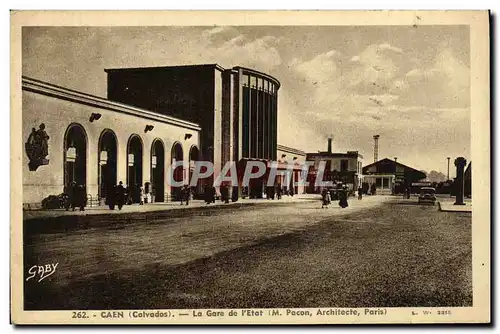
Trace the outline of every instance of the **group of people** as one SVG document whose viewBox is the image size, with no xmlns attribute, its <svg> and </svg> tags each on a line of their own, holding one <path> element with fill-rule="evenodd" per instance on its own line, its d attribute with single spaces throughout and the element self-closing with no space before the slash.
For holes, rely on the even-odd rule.
<svg viewBox="0 0 500 334">
<path fill-rule="evenodd" d="M 205 186 L 204 198 L 206 205 L 217 202 L 216 201 L 217 193 L 216 188 L 210 185 Z M 221 184 L 220 187 L 220 198 L 221 202 L 225 203 L 229 203 L 230 197 L 230 195 L 229 186 L 225 184 Z"/>
<path fill-rule="evenodd" d="M 122 181 L 121 180 L 117 186 L 115 186 L 109 187 L 108 190 L 106 198 L 107 205 L 109 206 L 110 210 L 114 210 L 115 206 L 118 206 L 118 209 L 121 210 L 124 204 L 129 203 L 128 199 L 130 198 L 128 188 L 125 188 Z"/>
<path fill-rule="evenodd" d="M 345 208 L 348 207 L 348 197 L 349 195 L 347 187 L 345 185 L 340 188 L 336 190 L 338 199 L 338 203 L 341 208 Z M 324 188 L 322 192 L 322 208 L 328 208 L 332 201 L 332 195 L 333 189 L 328 189 Z"/>
<path fill-rule="evenodd" d="M 180 194 L 180 204 L 183 205 L 185 201 L 187 207 L 187 204 L 188 206 L 192 195 L 192 192 L 188 185 L 184 185 L 181 189 Z"/>
<path fill-rule="evenodd" d="M 210 185 L 205 186 L 204 197 L 205 202 L 207 205 L 213 203 L 215 203 L 216 199 L 216 188 Z"/>
<path fill-rule="evenodd" d="M 294 192 L 293 188 L 288 189 L 284 188 L 283 189 L 280 185 L 276 185 L 274 186 L 267 186 L 266 189 L 266 198 L 269 200 L 274 200 L 276 197 L 279 201 L 281 199 L 283 195 L 291 196 L 293 197 L 294 196 Z"/>
<path fill-rule="evenodd" d="M 65 191 L 65 201 L 64 206 L 67 212 L 70 208 L 75 212 L 75 208 L 79 208 L 80 211 L 84 211 L 87 203 L 87 196 L 85 187 L 83 185 L 79 185 L 74 181 L 72 181 Z"/>
</svg>

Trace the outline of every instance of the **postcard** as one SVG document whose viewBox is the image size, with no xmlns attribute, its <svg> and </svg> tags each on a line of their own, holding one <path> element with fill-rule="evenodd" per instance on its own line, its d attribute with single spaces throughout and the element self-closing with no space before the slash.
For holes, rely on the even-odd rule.
<svg viewBox="0 0 500 334">
<path fill-rule="evenodd" d="M 11 323 L 16 324 L 350 324 L 490 323 L 490 90 L 489 11 L 11 11 Z"/>
</svg>

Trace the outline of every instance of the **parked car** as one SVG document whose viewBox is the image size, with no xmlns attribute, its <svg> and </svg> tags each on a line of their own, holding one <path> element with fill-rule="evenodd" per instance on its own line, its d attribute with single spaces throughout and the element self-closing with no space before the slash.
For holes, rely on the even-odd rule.
<svg viewBox="0 0 500 334">
<path fill-rule="evenodd" d="M 436 198 L 435 193 L 435 188 L 427 187 L 422 187 L 419 194 L 418 201 L 419 204 L 425 203 L 429 203 L 430 204 L 435 205 Z"/>
</svg>

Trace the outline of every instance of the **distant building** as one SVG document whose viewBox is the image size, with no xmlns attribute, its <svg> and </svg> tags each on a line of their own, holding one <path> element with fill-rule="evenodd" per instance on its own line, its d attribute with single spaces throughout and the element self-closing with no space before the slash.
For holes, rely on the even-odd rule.
<svg viewBox="0 0 500 334">
<path fill-rule="evenodd" d="M 293 186 L 293 194 L 301 194 L 305 193 L 305 185 L 296 185 L 294 184 L 300 181 L 302 168 L 306 160 L 306 152 L 293 148 L 278 144 L 277 148 L 278 160 L 278 170 L 277 183 L 287 191 L 289 191 Z M 286 170 L 290 164 L 294 167 L 292 167 L 293 172 L 290 178 L 290 185 L 285 184 L 286 182 Z"/>
<path fill-rule="evenodd" d="M 403 193 L 405 189 L 409 188 L 413 184 L 426 178 L 426 174 L 423 172 L 395 161 L 388 158 L 385 158 L 369 165 L 363 167 L 363 181 L 369 185 L 375 184 L 378 194 L 382 194 Z"/>
<path fill-rule="evenodd" d="M 357 151 L 348 151 L 345 153 L 332 152 L 332 139 L 329 137 L 327 151 L 321 151 L 317 153 L 307 153 L 306 160 L 315 163 L 310 169 L 308 183 L 309 181 L 308 193 L 318 193 L 322 191 L 321 187 L 316 187 L 315 184 L 321 162 L 324 162 L 325 166 L 323 178 L 323 181 L 340 182 L 347 185 L 350 190 L 356 190 L 361 183 L 361 179 L 363 160 L 363 156 Z"/>
</svg>

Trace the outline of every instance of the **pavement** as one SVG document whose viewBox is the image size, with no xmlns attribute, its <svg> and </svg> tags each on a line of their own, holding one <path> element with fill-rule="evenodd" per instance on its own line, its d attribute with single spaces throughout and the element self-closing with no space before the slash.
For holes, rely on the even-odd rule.
<svg viewBox="0 0 500 334">
<path fill-rule="evenodd" d="M 65 209 L 39 210 L 24 210 L 24 220 L 33 219 L 66 216 L 103 215 L 101 214 L 116 215 L 130 213 L 150 212 L 172 210 L 184 210 L 192 208 L 207 207 L 214 207 L 233 205 L 257 204 L 301 202 L 314 199 L 320 195 L 314 194 L 303 194 L 305 195 L 285 196 L 280 200 L 252 199 L 240 199 L 236 202 L 223 203 L 219 199 L 214 203 L 207 205 L 204 200 L 191 200 L 188 205 L 181 205 L 179 201 L 169 202 L 150 203 L 142 205 L 136 204 L 128 205 L 124 205 L 120 211 L 116 206 L 114 210 L 110 210 L 108 206 L 87 206 L 84 211 L 79 211 L 78 209 L 66 211 Z"/>
<path fill-rule="evenodd" d="M 233 204 L 214 206 L 202 206 L 197 210 L 174 210 L 126 215 L 120 214 L 109 214 L 89 219 L 83 217 L 63 216 L 56 219 L 32 219 L 24 222 L 26 252 L 36 257 L 27 260 L 25 264 L 32 264 L 42 258 L 46 263 L 60 263 L 60 272 L 56 281 L 65 282 L 76 276 L 89 278 L 110 268 L 116 270 L 127 267 L 133 260 L 138 266 L 159 262 L 165 265 L 178 265 L 226 251 L 243 247 L 258 243 L 263 240 L 295 232 L 317 224 L 318 220 L 329 219 L 334 216 L 340 217 L 364 210 L 377 207 L 390 199 L 384 196 L 368 196 L 359 201 L 350 199 L 348 208 L 343 209 L 336 205 L 332 205 L 327 209 L 322 209 L 320 200 L 315 201 L 303 199 L 300 203 L 292 204 L 292 200 L 265 205 L 261 204 L 240 206 Z M 266 203 L 266 199 L 259 202 Z"/>
<path fill-rule="evenodd" d="M 142 205 L 136 204 L 128 205 L 124 205 L 120 211 L 116 206 L 114 210 L 110 210 L 108 206 L 87 206 L 84 211 L 79 211 L 78 209 L 66 211 L 65 209 L 57 209 L 45 210 L 41 209 L 35 210 L 23 210 L 23 220 L 50 218 L 66 216 L 108 215 L 117 215 L 131 213 L 140 213 L 155 212 L 175 210 L 185 210 L 194 208 L 209 207 L 224 207 L 232 205 L 240 206 L 242 205 L 269 204 L 292 203 L 308 202 L 321 199 L 319 194 L 302 194 L 293 196 L 283 196 L 280 200 L 254 199 L 244 198 L 246 199 L 240 199 L 236 202 L 223 203 L 219 199 L 214 203 L 207 205 L 204 200 L 191 200 L 188 205 L 181 205 L 179 201 L 173 202 L 151 203 Z M 355 199 L 354 196 L 349 199 Z"/>
<path fill-rule="evenodd" d="M 25 309 L 51 309 L 204 308 L 335 307 L 470 306 L 472 302 L 471 273 L 471 215 L 439 212 L 437 206 L 420 205 L 413 199 L 409 200 L 388 196 L 368 196 L 359 201 L 351 198 L 348 208 L 343 209 L 334 204 L 323 210 L 319 199 L 293 203 L 284 201 L 271 204 L 204 206 L 190 210 L 172 210 L 125 215 L 115 214 L 87 217 L 61 217 L 44 221 L 35 219 L 24 222 L 24 258 L 25 276 L 33 265 L 57 264 L 57 272 L 40 282 L 34 279 L 24 282 Z M 56 229 L 46 228 L 60 219 L 71 227 L 62 224 Z M 89 221 L 88 225 L 78 226 L 78 220 Z M 25 226 L 37 226 L 40 230 L 34 231 Z"/>
<path fill-rule="evenodd" d="M 447 200 L 441 201 L 441 199 L 438 203 L 440 212 L 441 211 L 446 212 L 472 212 L 472 201 L 468 199 L 464 201 L 465 205 L 454 205 L 455 201 L 453 200 Z"/>
</svg>

